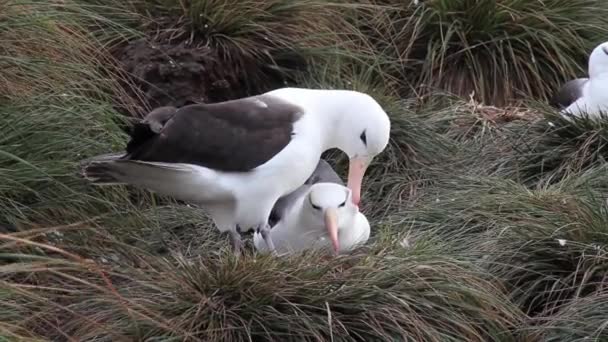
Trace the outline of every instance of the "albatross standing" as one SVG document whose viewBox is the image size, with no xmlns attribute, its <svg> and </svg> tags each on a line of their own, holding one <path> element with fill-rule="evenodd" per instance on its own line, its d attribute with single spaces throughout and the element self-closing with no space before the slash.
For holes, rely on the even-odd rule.
<svg viewBox="0 0 608 342">
<path fill-rule="evenodd" d="M 595 117 L 599 116 L 601 112 L 608 114 L 608 41 L 596 47 L 592 52 L 589 58 L 588 68 L 589 78 L 581 78 L 572 80 L 566 83 L 554 96 L 551 101 L 555 106 L 566 107 L 560 112 L 563 114 L 569 113 L 575 116 L 586 114 L 591 117 Z"/>
<path fill-rule="evenodd" d="M 105 156 L 99 159 L 91 158 L 83 169 L 83 177 L 98 185 L 122 183 L 129 184 L 201 206 L 205 209 L 221 232 L 229 232 L 235 253 L 239 254 L 242 245 L 240 233 L 252 229 L 260 233 L 271 251 L 275 249 L 269 234 L 268 218 L 273 206 L 279 198 L 301 186 L 312 173 L 324 151 L 334 148 L 342 150 L 349 157 L 348 188 L 352 189 L 352 204 L 359 205 L 361 186 L 366 169 L 374 157 L 385 149 L 389 141 L 390 123 L 388 115 L 371 96 L 357 91 L 282 88 L 259 95 L 220 103 L 187 105 L 174 112 L 158 133 L 134 135 L 127 146 L 126 154 L 113 160 Z"/>
<path fill-rule="evenodd" d="M 351 201 L 351 191 L 342 185 L 334 183 L 316 183 L 298 197 L 283 219 L 276 224 L 270 231 L 270 235 L 275 246 L 277 254 L 287 254 L 307 249 L 333 247 L 334 254 L 343 253 L 367 241 L 370 235 L 370 226 L 367 219 Z M 258 251 L 268 251 L 259 233 L 254 233 L 254 245 Z"/>
</svg>

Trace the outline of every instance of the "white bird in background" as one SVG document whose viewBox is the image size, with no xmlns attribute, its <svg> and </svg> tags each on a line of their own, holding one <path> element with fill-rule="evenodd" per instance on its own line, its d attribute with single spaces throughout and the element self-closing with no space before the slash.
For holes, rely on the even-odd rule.
<svg viewBox="0 0 608 342">
<path fill-rule="evenodd" d="M 551 100 L 552 104 L 562 107 L 567 107 L 560 112 L 564 117 L 566 113 L 576 116 L 586 114 L 590 117 L 599 117 L 601 112 L 608 115 L 608 41 L 596 47 L 592 52 L 589 58 L 588 68 L 589 78 L 582 78 L 571 80 L 561 87 Z"/>
<path fill-rule="evenodd" d="M 288 254 L 308 249 L 326 248 L 331 247 L 336 254 L 348 251 L 359 245 L 364 244 L 370 236 L 370 226 L 367 219 L 353 203 L 351 198 L 352 194 L 351 190 L 342 185 L 334 183 L 316 183 L 298 197 L 281 220 L 269 231 L 278 254 Z M 263 241 L 261 234 L 254 233 L 254 244 L 257 250 L 261 252 L 269 250 Z"/>
<path fill-rule="evenodd" d="M 270 250 L 274 250 L 268 223 L 270 212 L 279 198 L 294 191 L 308 179 L 318 163 L 323 152 L 336 147 L 346 153 L 350 160 L 347 185 L 352 191 L 352 204 L 359 205 L 362 182 L 366 169 L 374 157 L 383 151 L 389 143 L 390 119 L 379 104 L 369 95 L 355 91 L 282 88 L 256 96 L 218 103 L 187 105 L 174 111 L 170 108 L 154 115 L 147 121 L 137 125 L 124 155 L 105 155 L 88 159 L 82 170 L 85 178 L 98 185 L 129 184 L 201 206 L 211 217 L 220 232 L 229 232 L 235 253 L 240 254 L 242 243 L 240 233 L 253 229 L 260 232 Z"/>
</svg>

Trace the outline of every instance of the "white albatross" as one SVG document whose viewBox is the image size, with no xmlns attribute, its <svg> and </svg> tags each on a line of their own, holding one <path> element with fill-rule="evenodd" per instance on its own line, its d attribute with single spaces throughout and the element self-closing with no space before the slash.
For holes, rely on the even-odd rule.
<svg viewBox="0 0 608 342">
<path fill-rule="evenodd" d="M 344 182 L 327 161 L 320 159 L 315 169 L 311 175 L 306 181 L 305 183 L 292 192 L 278 199 L 273 207 L 269 219 L 269 225 L 272 227 L 285 216 L 289 209 L 297 200 L 301 196 L 309 189 L 312 184 L 325 182 L 330 183 L 336 183 L 344 186 Z"/>
<path fill-rule="evenodd" d="M 608 41 L 596 47 L 592 52 L 589 58 L 588 67 L 589 78 L 580 78 L 569 81 L 563 86 L 559 90 L 552 98 L 551 103 L 556 106 L 565 107 L 559 112 L 563 115 L 568 114 L 575 116 L 580 116 L 585 114 L 591 117 L 599 117 L 601 113 L 608 114 Z"/>
<path fill-rule="evenodd" d="M 366 242 L 370 235 L 370 226 L 367 219 L 352 202 L 350 189 L 342 185 L 334 183 L 315 183 L 309 189 L 297 198 L 286 214 L 270 231 L 270 235 L 274 244 L 276 253 L 281 254 L 289 254 L 308 249 L 332 248 L 335 254 L 344 253 Z M 269 251 L 260 233 L 254 233 L 254 245 L 259 252 Z"/>
<path fill-rule="evenodd" d="M 359 205 L 363 176 L 372 159 L 386 148 L 390 133 L 390 121 L 388 115 L 372 97 L 364 93 L 346 90 L 324 90 L 293 88 L 282 88 L 256 96 L 218 103 L 187 105 L 162 118 L 163 125 L 159 132 L 155 132 L 143 123 L 136 125 L 124 155 L 113 158 L 104 155 L 88 159 L 82 170 L 83 176 L 94 184 L 128 184 L 200 206 L 207 212 L 221 232 L 229 232 L 235 253 L 239 254 L 242 244 L 240 233 L 253 229 L 261 234 L 270 250 L 275 250 L 269 234 L 268 218 L 273 206 L 279 198 L 295 190 L 304 183 L 314 170 L 323 152 L 337 147 L 349 156 L 348 186 L 352 191 L 352 203 Z"/>
</svg>

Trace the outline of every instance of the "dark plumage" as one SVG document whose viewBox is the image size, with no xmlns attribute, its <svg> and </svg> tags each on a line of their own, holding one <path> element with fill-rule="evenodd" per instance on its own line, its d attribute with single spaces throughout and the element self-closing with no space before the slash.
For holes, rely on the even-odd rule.
<svg viewBox="0 0 608 342">
<path fill-rule="evenodd" d="M 134 151 L 134 143 L 145 141 L 160 133 L 160 132 L 168 120 L 172 118 L 177 111 L 177 107 L 168 106 L 157 108 L 148 113 L 144 119 L 139 122 L 134 124 L 131 131 L 131 139 L 127 145 L 126 150 L 128 154 Z"/>
<path fill-rule="evenodd" d="M 289 209 L 294 203 L 294 201 L 307 191 L 313 184 L 324 182 L 336 183 L 344 186 L 344 184 L 340 177 L 333 169 L 329 163 L 322 159 L 320 159 L 314 171 L 304 184 L 292 192 L 280 198 L 275 204 L 269 216 L 269 225 L 272 227 L 281 220 Z"/>
<path fill-rule="evenodd" d="M 122 159 L 174 163 L 188 163 L 223 171 L 246 172 L 266 162 L 283 149 L 290 141 L 294 123 L 300 118 L 302 112 L 301 108 L 269 95 L 252 97 L 212 104 L 194 104 L 181 107 L 172 113 L 168 110 L 159 111 L 153 117 L 152 113 L 142 122 L 136 125 L 127 148 L 127 155 Z M 160 126 L 159 132 L 154 131 Z"/>
<path fill-rule="evenodd" d="M 567 82 L 557 91 L 549 101 L 550 105 L 559 109 L 567 108 L 569 106 L 579 98 L 583 95 L 582 92 L 584 84 L 588 81 L 588 78 L 577 78 L 579 79 L 574 79 Z"/>
</svg>

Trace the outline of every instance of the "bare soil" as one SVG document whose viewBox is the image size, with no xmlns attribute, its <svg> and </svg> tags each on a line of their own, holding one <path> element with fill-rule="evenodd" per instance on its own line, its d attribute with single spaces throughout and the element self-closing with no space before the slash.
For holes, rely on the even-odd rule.
<svg viewBox="0 0 608 342">
<path fill-rule="evenodd" d="M 154 37 L 136 40 L 118 47 L 113 53 L 123 69 L 130 77 L 129 81 L 141 90 L 141 95 L 132 94 L 137 98 L 143 94 L 143 99 L 138 99 L 144 113 L 130 113 L 140 117 L 152 109 L 162 106 L 172 106 L 179 107 L 193 103 L 208 103 L 228 100 L 257 94 L 284 86 L 291 80 L 269 58 L 247 55 L 238 50 L 232 51 L 220 50 L 214 47 L 203 39 L 194 42 L 190 39 L 175 39 L 168 34 L 169 32 Z M 291 60 L 284 60 L 282 67 L 294 70 L 303 66 L 304 62 L 292 57 Z"/>
</svg>

